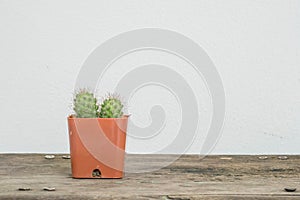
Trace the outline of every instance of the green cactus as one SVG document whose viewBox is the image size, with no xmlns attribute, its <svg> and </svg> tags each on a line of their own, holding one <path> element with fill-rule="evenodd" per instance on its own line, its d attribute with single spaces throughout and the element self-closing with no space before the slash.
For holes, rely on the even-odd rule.
<svg viewBox="0 0 300 200">
<path fill-rule="evenodd" d="M 121 101 L 117 96 L 113 95 L 109 95 L 109 97 L 105 99 L 101 105 L 100 118 L 121 118 L 123 114 L 122 109 L 123 109 L 123 105 Z"/>
<path fill-rule="evenodd" d="M 97 104 L 97 100 L 92 93 L 85 90 L 80 90 L 76 95 L 74 101 L 74 110 L 76 114 L 76 117 L 81 118 L 97 118 L 99 114 L 98 111 L 99 107 Z"/>
</svg>

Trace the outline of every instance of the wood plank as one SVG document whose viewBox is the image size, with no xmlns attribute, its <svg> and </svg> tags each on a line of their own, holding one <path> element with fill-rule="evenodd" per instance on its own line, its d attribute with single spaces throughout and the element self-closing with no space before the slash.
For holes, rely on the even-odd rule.
<svg viewBox="0 0 300 200">
<path fill-rule="evenodd" d="M 75 179 L 71 178 L 70 166 L 70 160 L 61 159 L 61 155 L 56 155 L 56 158 L 52 160 L 46 160 L 42 154 L 0 154 L 0 199 L 72 199 L 76 198 L 85 199 L 193 199 L 300 199 L 300 191 L 289 193 L 284 191 L 284 187 L 298 187 L 300 190 L 300 156 L 288 156 L 288 160 L 279 160 L 277 156 L 270 156 L 265 160 L 258 159 L 258 156 L 208 156 L 202 159 L 195 155 L 188 155 L 182 156 L 172 164 L 156 171 L 145 173 L 127 173 L 123 179 Z M 175 155 L 127 155 L 126 162 L 126 169 L 132 170 L 141 166 L 146 166 L 145 169 L 159 166 L 163 163 L 167 164 L 168 159 L 173 158 Z M 51 192 L 42 190 L 43 187 L 55 187 L 56 191 Z M 30 187 L 32 191 L 17 191 L 21 187 Z"/>
</svg>

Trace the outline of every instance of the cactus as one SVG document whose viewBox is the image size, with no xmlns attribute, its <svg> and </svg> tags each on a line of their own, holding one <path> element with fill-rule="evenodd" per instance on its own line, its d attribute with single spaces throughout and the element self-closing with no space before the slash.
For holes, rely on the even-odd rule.
<svg viewBox="0 0 300 200">
<path fill-rule="evenodd" d="M 76 117 L 81 118 L 97 118 L 99 114 L 98 111 L 99 107 L 97 104 L 97 100 L 92 93 L 85 90 L 80 90 L 76 95 L 74 101 L 74 110 L 76 114 Z"/>
<path fill-rule="evenodd" d="M 101 105 L 100 118 L 121 118 L 123 114 L 122 109 L 123 109 L 123 105 L 120 99 L 115 95 L 109 95 L 109 97 L 105 99 Z"/>
</svg>

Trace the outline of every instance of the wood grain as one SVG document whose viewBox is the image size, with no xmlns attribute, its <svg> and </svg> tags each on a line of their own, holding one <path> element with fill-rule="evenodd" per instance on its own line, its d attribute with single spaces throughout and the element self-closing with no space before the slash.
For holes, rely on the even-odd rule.
<svg viewBox="0 0 300 200">
<path fill-rule="evenodd" d="M 288 160 L 279 160 L 277 156 L 270 156 L 265 160 L 258 159 L 258 156 L 208 156 L 202 159 L 195 155 L 188 155 L 182 156 L 172 164 L 156 171 L 145 173 L 126 173 L 124 179 L 71 179 L 70 160 L 60 158 L 63 155 L 56 155 L 55 159 L 49 160 L 45 159 L 43 154 L 0 154 L 0 199 L 112 199 L 206 199 L 210 200 L 221 199 L 300 199 L 300 156 L 288 156 Z M 173 156 L 171 155 L 127 155 L 126 162 L 126 168 L 134 169 L 144 165 L 149 168 L 159 166 Z M 284 187 L 298 187 L 298 191 L 289 193 L 284 191 Z M 55 187 L 57 191 L 44 191 L 42 187 Z M 17 191 L 21 187 L 30 187 L 31 191 Z"/>
</svg>

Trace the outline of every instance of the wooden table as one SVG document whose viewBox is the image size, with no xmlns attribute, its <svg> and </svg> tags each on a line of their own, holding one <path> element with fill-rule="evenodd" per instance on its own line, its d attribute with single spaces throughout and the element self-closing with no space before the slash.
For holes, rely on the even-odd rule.
<svg viewBox="0 0 300 200">
<path fill-rule="evenodd" d="M 208 156 L 202 159 L 195 155 L 188 155 L 182 156 L 176 161 L 168 166 L 156 171 L 145 173 L 127 173 L 123 179 L 75 179 L 71 178 L 70 166 L 70 160 L 62 159 L 60 155 L 56 155 L 55 159 L 47 160 L 40 154 L 0 154 L 0 199 L 118 199 L 206 199 L 210 200 L 215 199 L 300 199 L 300 156 L 288 156 L 288 160 L 281 160 L 276 156 L 270 156 L 266 159 L 259 159 L 258 156 Z M 127 159 L 126 166 L 132 169 L 140 165 L 145 165 L 144 162 L 149 162 L 149 166 L 159 166 L 171 155 L 127 155 Z M 284 187 L 298 187 L 297 192 L 288 192 L 284 191 Z M 56 191 L 43 191 L 43 187 L 55 187 Z M 18 188 L 23 188 L 28 186 L 31 191 L 18 191 Z"/>
</svg>

